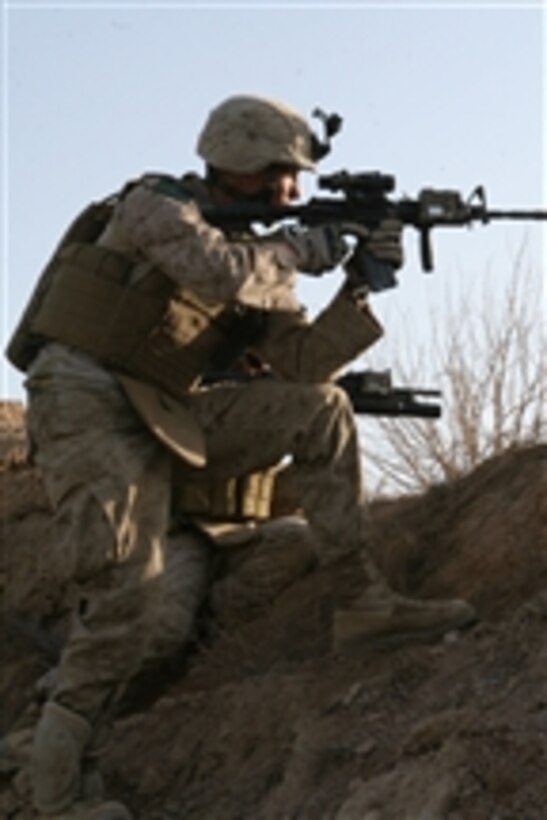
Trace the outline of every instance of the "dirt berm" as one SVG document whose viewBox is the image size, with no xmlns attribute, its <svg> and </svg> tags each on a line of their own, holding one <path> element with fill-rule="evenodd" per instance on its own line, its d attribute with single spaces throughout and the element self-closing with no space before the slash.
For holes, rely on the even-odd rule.
<svg viewBox="0 0 547 820">
<path fill-rule="evenodd" d="M 376 504 L 372 509 L 378 559 L 395 587 L 417 597 L 462 596 L 477 607 L 481 621 L 469 630 L 432 643 L 336 654 L 331 647 L 329 630 L 334 600 L 350 591 L 352 578 L 342 570 L 311 572 L 283 592 L 271 606 L 254 609 L 252 615 L 219 623 L 183 658 L 170 663 L 130 689 L 117 716 L 110 741 L 99 758 L 108 794 L 124 800 L 139 820 L 544 820 L 547 816 L 547 446 L 539 445 L 507 452 L 453 484 L 433 488 L 425 495 Z M 49 513 L 37 473 L 21 458 L 20 408 L 3 404 L 0 491 L 2 616 L 1 734 L 18 723 L 33 697 L 35 682 L 45 671 L 56 641 L 56 594 L 36 569 L 48 551 Z M 24 776 L 0 775 L 0 819 L 30 820 Z"/>
</svg>

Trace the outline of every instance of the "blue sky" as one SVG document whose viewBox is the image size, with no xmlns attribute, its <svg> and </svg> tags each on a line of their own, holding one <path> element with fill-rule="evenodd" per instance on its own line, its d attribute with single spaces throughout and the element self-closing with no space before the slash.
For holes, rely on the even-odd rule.
<svg viewBox="0 0 547 820">
<path fill-rule="evenodd" d="M 396 175 L 398 194 L 416 195 L 421 187 L 457 188 L 467 195 L 479 182 L 485 186 L 492 206 L 545 207 L 543 44 L 545 34 L 544 5 L 539 2 L 437 2 L 284 4 L 164 3 L 12 2 L 3 4 L 2 343 L 3 347 L 42 267 L 69 220 L 88 202 L 116 190 L 127 179 L 150 169 L 177 173 L 202 167 L 194 153 L 196 136 L 210 108 L 231 93 L 256 92 L 284 99 L 309 114 L 316 105 L 344 116 L 344 128 L 322 170 L 381 170 Z M 432 277 L 420 273 L 416 235 L 410 230 L 405 233 L 406 266 L 398 290 L 379 296 L 374 305 L 388 327 L 387 339 L 378 346 L 374 364 L 389 366 L 401 325 L 427 346 L 430 314 L 442 310 L 447 287 L 469 289 L 482 281 L 496 293 L 510 275 L 521 247 L 537 276 L 542 273 L 541 227 L 536 224 L 505 223 L 465 230 L 441 229 L 435 235 L 436 272 Z M 340 273 L 318 280 L 302 280 L 300 290 L 313 315 L 340 283 Z M 21 397 L 21 376 L 3 361 L 0 397 Z M 306 194 L 313 191 L 312 177 L 306 180 Z"/>
</svg>

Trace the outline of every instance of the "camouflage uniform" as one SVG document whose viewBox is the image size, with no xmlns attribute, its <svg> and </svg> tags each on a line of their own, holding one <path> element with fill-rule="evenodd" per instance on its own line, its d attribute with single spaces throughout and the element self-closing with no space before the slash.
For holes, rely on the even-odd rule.
<svg viewBox="0 0 547 820">
<path fill-rule="evenodd" d="M 358 445 L 352 411 L 345 393 L 327 381 L 335 371 L 378 338 L 382 330 L 368 309 L 362 309 L 342 290 L 312 324 L 305 321 L 294 296 L 294 269 L 273 240 L 241 245 L 230 243 L 200 218 L 196 208 L 156 193 L 146 182 L 134 189 L 118 206 L 102 243 L 149 260 L 179 284 L 187 285 L 209 300 L 233 299 L 272 311 L 267 331 L 255 348 L 280 377 L 189 392 L 185 407 L 203 432 L 208 459 L 205 468 L 185 466 L 189 480 L 205 472 L 216 480 L 241 475 L 275 464 L 287 454 L 293 457 L 299 497 L 315 535 L 319 559 L 325 561 L 356 548 L 361 539 L 361 484 Z M 152 435 L 131 407 L 115 376 L 84 355 L 54 342 L 43 349 L 28 372 L 29 429 L 56 514 L 57 546 L 68 582 L 78 586 L 74 623 L 61 662 L 53 699 L 94 722 L 115 692 L 137 670 L 151 647 L 163 597 L 165 546 L 170 514 L 172 455 Z M 206 549 L 197 550 L 193 540 L 179 534 L 180 550 L 188 551 L 189 581 L 181 605 L 179 639 L 190 629 L 194 613 L 203 596 L 208 575 Z"/>
</svg>

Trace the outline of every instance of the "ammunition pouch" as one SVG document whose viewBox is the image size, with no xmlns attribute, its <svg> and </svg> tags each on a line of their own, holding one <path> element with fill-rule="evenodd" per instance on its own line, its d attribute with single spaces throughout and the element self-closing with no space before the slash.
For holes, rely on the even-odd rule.
<svg viewBox="0 0 547 820">
<path fill-rule="evenodd" d="M 11 364 L 25 372 L 43 345 L 49 341 L 57 341 L 89 355 L 108 368 L 157 386 L 180 398 L 209 367 L 220 369 L 229 366 L 262 332 L 265 320 L 262 311 L 239 307 L 205 303 L 192 293 L 179 287 L 160 271 L 138 259 L 96 244 L 112 216 L 115 206 L 131 187 L 130 182 L 119 194 L 88 206 L 71 224 L 42 274 L 20 321 L 7 347 L 6 354 Z M 192 194 L 177 182 L 170 185 L 174 192 L 187 197 Z"/>
<path fill-rule="evenodd" d="M 20 320 L 8 344 L 6 355 L 10 362 L 21 371 L 26 371 L 44 343 L 46 339 L 33 330 L 33 320 L 38 312 L 56 274 L 58 257 L 59 253 L 72 243 L 92 243 L 97 240 L 112 215 L 116 199 L 112 197 L 90 205 L 81 212 L 70 225 L 62 238 L 51 259 L 42 273 Z"/>
<path fill-rule="evenodd" d="M 260 311 L 243 311 L 205 303 L 188 291 L 177 287 L 163 274 L 153 268 L 135 282 L 131 281 L 136 262 L 125 255 L 100 246 L 83 243 L 71 243 L 59 251 L 47 270 L 47 283 L 42 282 L 23 326 L 18 329 L 8 349 L 8 357 L 18 367 L 25 370 L 46 340 L 55 340 L 89 355 L 108 368 L 163 388 L 176 397 L 182 397 L 202 374 L 227 351 L 235 358 L 248 344 L 252 336 L 261 330 L 263 318 Z"/>
<path fill-rule="evenodd" d="M 184 471 L 179 475 L 175 472 L 173 492 L 173 507 L 185 516 L 212 521 L 242 522 L 247 521 L 264 521 L 272 518 L 272 513 L 277 466 L 238 478 L 232 478 L 225 480 L 213 480 L 206 477 L 189 480 Z"/>
</svg>

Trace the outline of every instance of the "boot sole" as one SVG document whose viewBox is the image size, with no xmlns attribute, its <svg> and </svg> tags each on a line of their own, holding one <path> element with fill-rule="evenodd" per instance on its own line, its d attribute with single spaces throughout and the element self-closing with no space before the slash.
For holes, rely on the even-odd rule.
<svg viewBox="0 0 547 820">
<path fill-rule="evenodd" d="M 356 613 L 340 611 L 334 615 L 333 630 L 333 650 L 341 652 L 368 649 L 375 651 L 385 649 L 391 649 L 407 643 L 430 643 L 452 632 L 463 632 L 472 628 L 479 620 L 475 613 L 463 618 L 459 621 L 449 624 L 432 626 L 428 628 L 392 632 L 388 634 L 384 633 L 364 632 L 362 628 L 362 617 L 356 617 Z M 360 619 L 361 625 L 356 621 Z"/>
</svg>

